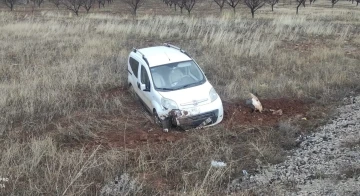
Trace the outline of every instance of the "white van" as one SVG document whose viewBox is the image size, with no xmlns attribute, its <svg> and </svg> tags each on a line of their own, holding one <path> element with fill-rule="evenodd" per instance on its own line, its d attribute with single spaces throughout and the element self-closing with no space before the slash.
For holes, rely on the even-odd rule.
<svg viewBox="0 0 360 196">
<path fill-rule="evenodd" d="M 129 56 L 128 63 L 128 83 L 134 91 L 140 100 L 153 116 L 155 123 L 163 127 L 163 130 L 167 132 L 172 125 L 179 126 L 186 130 L 189 129 L 210 126 L 217 124 L 223 120 L 223 108 L 222 101 L 213 87 L 208 81 L 205 75 L 196 62 L 183 50 L 178 47 L 168 44 L 164 44 L 164 46 L 158 46 L 139 49 L 133 49 Z"/>
</svg>

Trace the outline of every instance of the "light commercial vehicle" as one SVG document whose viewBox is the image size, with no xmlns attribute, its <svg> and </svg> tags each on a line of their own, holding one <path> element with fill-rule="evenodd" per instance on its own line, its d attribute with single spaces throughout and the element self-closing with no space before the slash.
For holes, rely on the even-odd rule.
<svg viewBox="0 0 360 196">
<path fill-rule="evenodd" d="M 178 47 L 168 44 L 161 46 L 157 46 L 139 49 L 133 49 L 129 55 L 128 62 L 128 83 L 143 104 L 153 116 L 155 122 L 163 127 L 163 131 L 168 131 L 171 126 L 179 126 L 186 130 L 189 129 L 215 125 L 221 122 L 223 118 L 223 107 L 221 99 L 213 87 L 207 79 L 204 73 L 196 62 L 185 51 Z"/>
</svg>

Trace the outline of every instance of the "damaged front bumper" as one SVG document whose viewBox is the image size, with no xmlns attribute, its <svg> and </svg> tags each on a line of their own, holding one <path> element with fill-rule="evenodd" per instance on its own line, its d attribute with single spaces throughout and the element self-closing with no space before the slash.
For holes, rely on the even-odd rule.
<svg viewBox="0 0 360 196">
<path fill-rule="evenodd" d="M 214 124 L 220 122 L 222 118 L 222 112 L 220 121 L 218 120 L 219 118 L 219 113 L 220 115 L 219 109 L 217 109 L 210 111 L 202 113 L 197 114 L 193 115 L 190 111 L 184 110 L 174 109 L 176 110 L 172 110 L 166 115 L 162 115 L 163 125 L 165 130 L 166 129 L 170 128 L 171 125 L 174 125 L 180 127 L 185 130 L 196 128 L 200 128 Z M 167 124 L 170 127 L 166 127 Z"/>
<path fill-rule="evenodd" d="M 164 130 L 168 129 L 172 126 L 176 126 L 180 127 L 185 130 L 210 126 L 216 125 L 222 121 L 224 112 L 222 103 L 221 99 L 218 99 L 208 104 L 201 105 L 190 107 L 177 109 L 167 110 L 163 110 L 159 116 L 162 121 L 163 126 Z"/>
<path fill-rule="evenodd" d="M 211 111 L 194 115 L 191 115 L 190 112 L 186 111 L 177 110 L 173 110 L 171 115 L 172 119 L 172 124 L 173 124 L 180 127 L 184 129 L 199 128 L 207 126 L 213 124 L 217 121 L 219 113 L 218 109 Z"/>
</svg>

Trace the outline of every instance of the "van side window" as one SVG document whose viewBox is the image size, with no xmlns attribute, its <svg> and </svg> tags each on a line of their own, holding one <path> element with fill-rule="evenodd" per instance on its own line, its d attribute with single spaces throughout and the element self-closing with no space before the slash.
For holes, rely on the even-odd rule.
<svg viewBox="0 0 360 196">
<path fill-rule="evenodd" d="M 146 84 L 146 85 L 150 84 L 149 77 L 145 68 L 143 67 L 145 66 L 141 66 L 141 82 L 142 84 Z"/>
<path fill-rule="evenodd" d="M 131 56 L 129 59 L 129 63 L 134 75 L 135 75 L 136 78 L 138 78 L 138 72 L 139 62 L 133 58 Z"/>
</svg>

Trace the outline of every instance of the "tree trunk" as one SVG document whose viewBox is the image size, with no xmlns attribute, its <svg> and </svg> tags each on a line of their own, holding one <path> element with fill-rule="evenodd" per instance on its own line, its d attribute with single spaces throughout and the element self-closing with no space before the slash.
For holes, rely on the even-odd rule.
<svg viewBox="0 0 360 196">
<path fill-rule="evenodd" d="M 275 6 L 273 4 L 271 5 L 272 11 L 274 11 L 273 7 Z"/>
<path fill-rule="evenodd" d="M 302 5 L 305 0 L 304 0 L 300 2 L 299 2 L 298 6 L 296 8 L 296 14 L 298 14 L 298 10 L 301 5 Z"/>
<path fill-rule="evenodd" d="M 236 13 L 235 6 L 234 8 L 233 6 L 233 10 L 234 16 Z"/>
<path fill-rule="evenodd" d="M 251 9 L 252 18 L 254 18 L 254 11 L 255 10 Z"/>
<path fill-rule="evenodd" d="M 183 12 L 183 7 L 179 8 L 181 9 L 181 15 Z"/>
<path fill-rule="evenodd" d="M 220 6 L 220 13 L 224 12 L 223 11 L 223 7 Z"/>
</svg>

